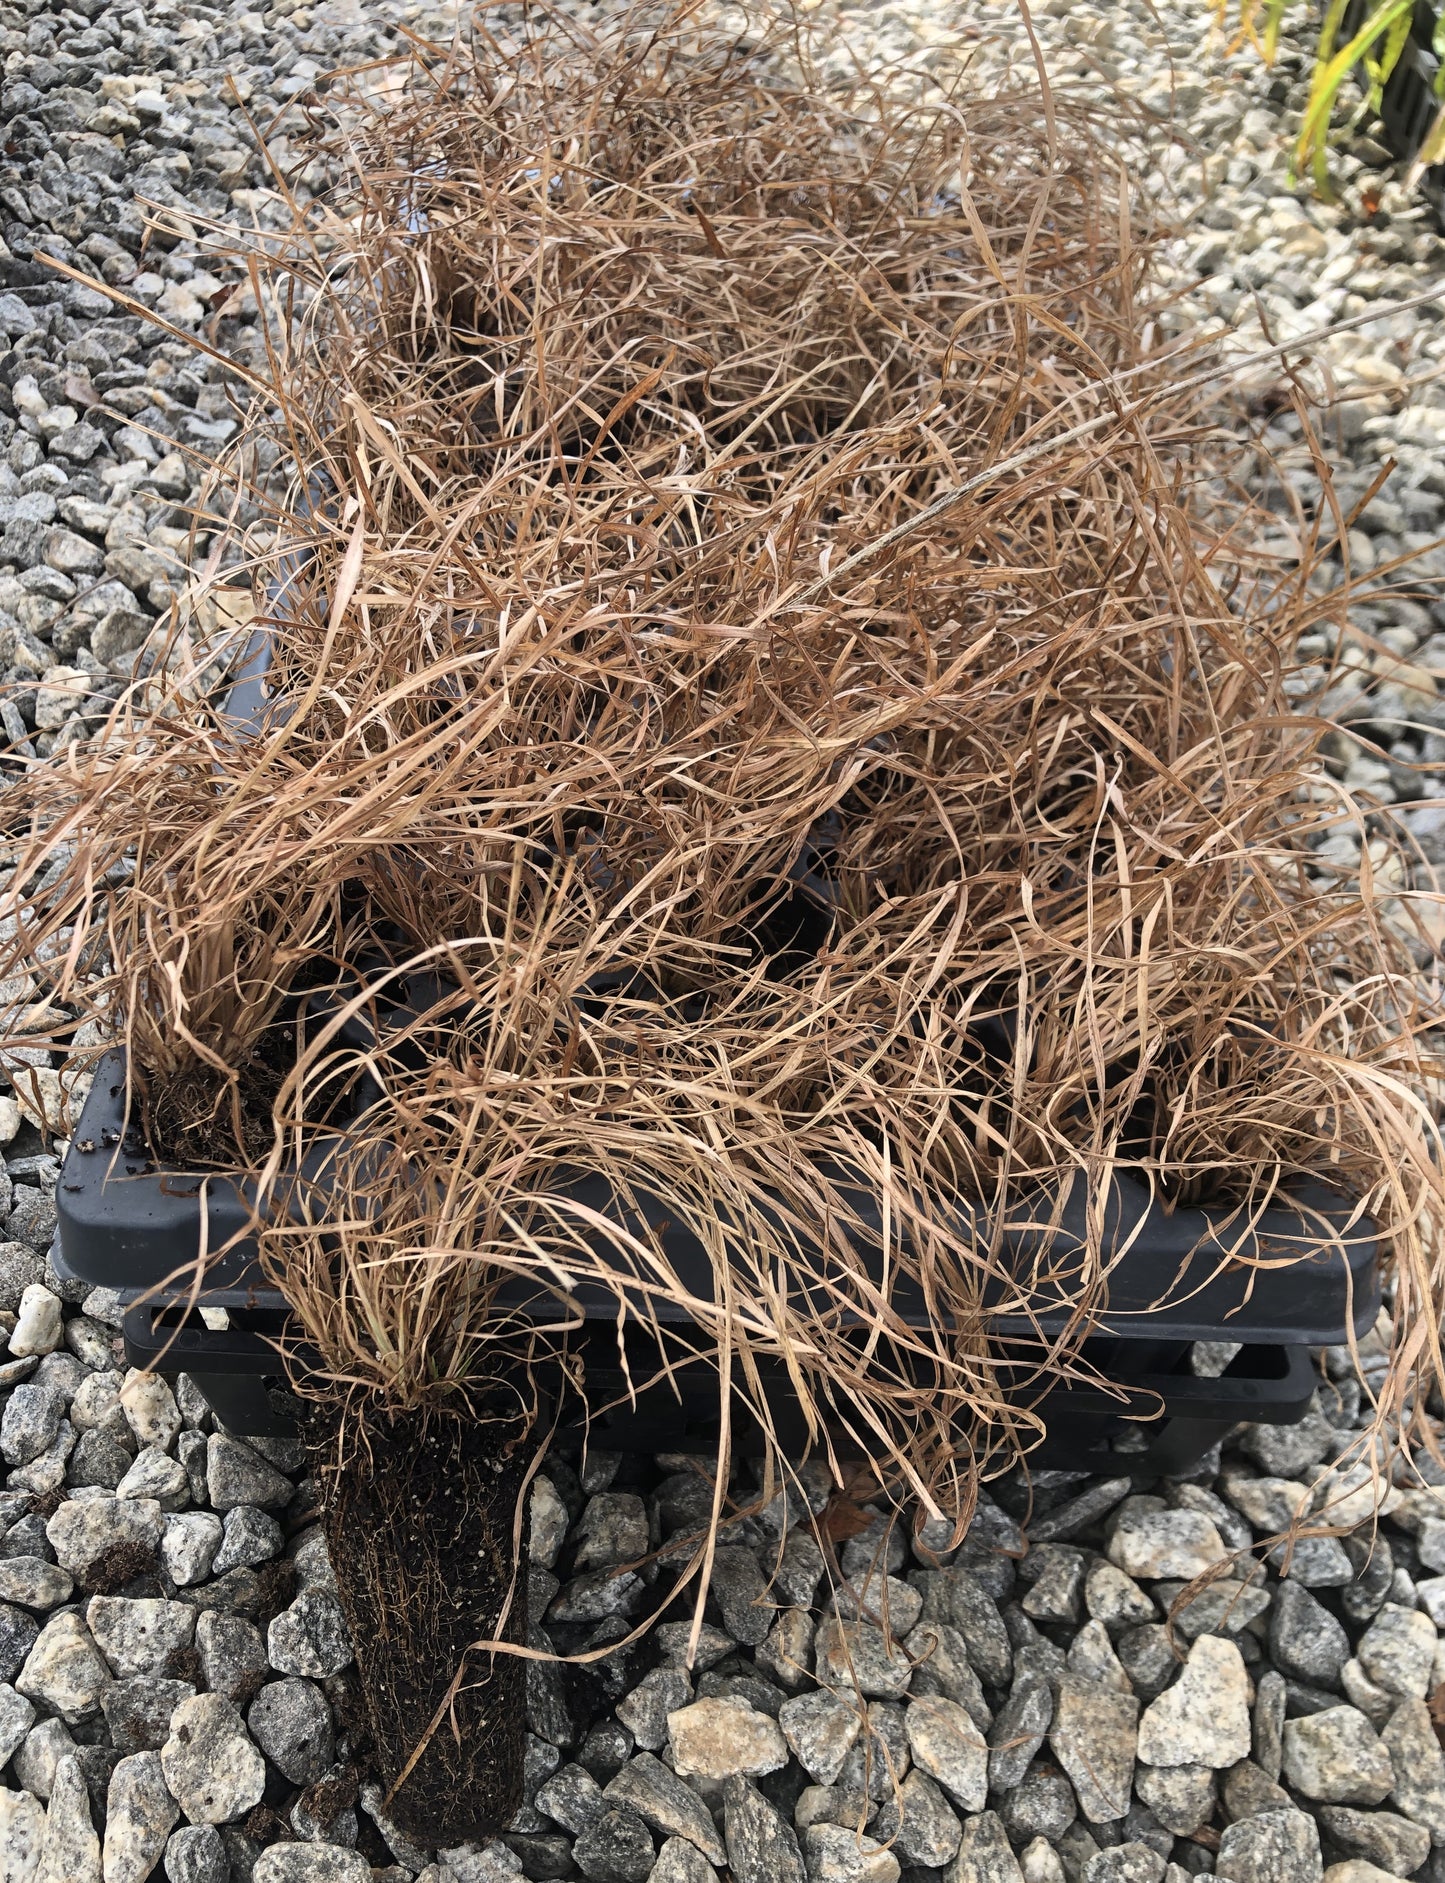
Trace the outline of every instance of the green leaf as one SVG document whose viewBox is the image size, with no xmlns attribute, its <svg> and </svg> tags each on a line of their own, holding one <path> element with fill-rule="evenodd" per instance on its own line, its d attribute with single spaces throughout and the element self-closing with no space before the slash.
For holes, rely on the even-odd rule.
<svg viewBox="0 0 1445 1883">
<path fill-rule="evenodd" d="M 1338 95 L 1353 66 L 1365 61 L 1373 79 L 1375 70 L 1384 71 L 1378 83 L 1381 87 L 1400 56 L 1413 13 L 1414 0 L 1380 0 L 1357 32 L 1339 52 L 1332 51 L 1347 0 L 1331 0 L 1322 27 L 1304 118 L 1296 148 L 1296 162 L 1302 167 L 1309 162 L 1321 196 L 1332 198 L 1327 172 L 1328 132 Z M 1372 70 L 1369 62 L 1382 39 L 1385 43 L 1383 53 Z M 1400 43 L 1391 58 L 1390 47 L 1398 35 Z"/>
<path fill-rule="evenodd" d="M 1283 16 L 1289 0 L 1269 0 L 1266 17 L 1263 52 L 1267 64 L 1272 64 L 1276 55 Z"/>
</svg>

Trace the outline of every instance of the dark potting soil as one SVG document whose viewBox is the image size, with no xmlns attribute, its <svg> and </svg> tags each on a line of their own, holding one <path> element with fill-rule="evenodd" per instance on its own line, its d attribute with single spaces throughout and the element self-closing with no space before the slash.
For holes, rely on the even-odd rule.
<svg viewBox="0 0 1445 1883">
<path fill-rule="evenodd" d="M 154 1087 L 143 1100 L 145 1150 L 160 1166 L 193 1170 L 222 1170 L 264 1161 L 274 1143 L 273 1105 L 289 1069 L 276 1054 L 253 1048 L 235 1086 L 209 1065 L 193 1065 Z"/>
<path fill-rule="evenodd" d="M 266 1159 L 274 1145 L 274 1102 L 296 1065 L 309 1029 L 328 1020 L 344 981 L 346 993 L 355 986 L 342 967 L 321 953 L 297 972 L 276 1014 L 245 1049 L 232 1051 L 226 1073 L 209 1064 L 194 1062 L 163 1078 L 150 1077 L 140 1097 L 141 1151 L 163 1167 L 200 1171 L 253 1167 Z M 356 1105 L 355 1079 L 344 1073 L 309 1085 L 306 1112 L 313 1123 L 343 1123 Z"/>
<path fill-rule="evenodd" d="M 322 1485 L 324 1525 L 343 1609 L 351 1629 L 378 1777 L 393 1820 L 430 1847 L 492 1835 L 511 1819 L 522 1801 L 526 1663 L 515 1655 L 478 1652 L 470 1644 L 480 1639 L 526 1640 L 526 1565 L 514 1579 L 513 1532 L 531 1447 L 516 1425 L 444 1414 L 391 1416 L 310 1408 L 302 1425 Z"/>
</svg>

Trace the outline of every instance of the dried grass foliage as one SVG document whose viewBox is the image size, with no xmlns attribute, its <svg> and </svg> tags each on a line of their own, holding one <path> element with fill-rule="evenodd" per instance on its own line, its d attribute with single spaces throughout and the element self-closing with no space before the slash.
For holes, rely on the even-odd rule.
<svg viewBox="0 0 1445 1883">
<path fill-rule="evenodd" d="M 299 472 L 281 543 L 255 572 L 283 700 L 259 739 L 240 738 L 178 683 L 138 689 L 103 737 L 23 785 L 34 832 L 18 884 L 62 841 L 74 857 L 29 903 L 4 973 L 39 942 L 68 956 L 59 979 L 125 1036 L 139 1110 L 201 1155 L 218 1125 L 294 1214 L 263 1229 L 262 1250 L 335 1385 L 415 1408 L 479 1387 L 517 1347 L 495 1291 L 519 1273 L 554 1288 L 559 1347 L 580 1285 L 627 1275 L 625 1315 L 656 1324 L 667 1362 L 711 1368 L 750 1395 L 763 1360 L 786 1365 L 825 1445 L 871 1457 L 948 1512 L 1034 1433 L 1031 1387 L 1066 1369 L 1108 1278 L 1098 1230 L 1111 1171 L 1130 1170 L 1171 1200 L 1213 1199 L 1239 1231 L 1300 1172 L 1325 1172 L 1382 1219 L 1396 1266 L 1400 1352 L 1386 1411 L 1400 1412 L 1414 1372 L 1439 1365 L 1438 1183 L 1419 1034 L 1428 1017 L 1409 947 L 1372 904 L 1307 867 L 1318 726 L 1292 712 L 1283 686 L 1297 629 L 1318 610 L 1302 570 L 1267 585 L 1199 513 L 1191 489 L 1208 464 L 1199 387 L 1153 351 L 1148 243 L 1102 127 L 1065 98 L 956 96 L 927 111 L 823 87 L 787 24 L 731 40 L 682 9 L 603 34 L 543 16 L 522 44 L 424 52 L 399 103 L 358 110 L 330 151 L 339 190 L 253 268 L 273 325 L 269 423 Z M 1010 1354 L 985 1339 L 984 1285 L 1026 1304 L 1031 1277 L 1010 1274 L 1003 1226 L 1048 1219 L 1071 1185 L 1095 1202 L 1071 1337 Z M 389 948 L 312 1028 L 295 1070 L 274 1049 L 283 993 L 312 958 L 354 962 L 377 935 Z M 679 1275 L 659 1233 L 587 1207 L 568 1185 L 579 1170 L 696 1232 L 709 1258 L 701 1275 Z M 334 1165 L 345 1210 L 290 1185 L 340 1087 L 362 1108 Z M 899 1276 L 923 1288 L 933 1325 L 903 1319 Z M 801 923 L 820 945 L 769 956 Z"/>
</svg>

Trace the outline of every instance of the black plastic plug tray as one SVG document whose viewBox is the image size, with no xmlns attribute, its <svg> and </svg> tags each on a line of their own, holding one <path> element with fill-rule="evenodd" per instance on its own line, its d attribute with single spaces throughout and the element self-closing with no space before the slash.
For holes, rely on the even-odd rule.
<svg viewBox="0 0 1445 1883">
<path fill-rule="evenodd" d="M 1086 1260 L 1082 1193 L 1019 1198 L 1000 1234 L 983 1212 L 965 1212 L 960 1230 L 1005 1252 L 1010 1281 L 993 1281 L 984 1299 L 993 1348 L 1021 1399 L 1038 1404 L 1048 1423 L 1047 1461 L 1073 1469 L 1183 1471 L 1237 1421 L 1288 1423 L 1303 1415 L 1315 1380 L 1308 1349 L 1366 1333 L 1379 1313 L 1376 1229 L 1343 1194 L 1307 1179 L 1251 1220 L 1234 1208 L 1168 1207 L 1125 1171 L 1114 1177 L 1102 1212 L 1107 1298 L 1084 1330 L 1083 1358 L 1100 1374 L 1099 1385 L 1041 1385 L 1047 1341 L 1074 1327 Z M 284 1429 L 288 1420 L 266 1385 L 283 1377 L 278 1342 L 304 1367 L 308 1356 L 289 1335 L 283 1299 L 259 1275 L 253 1238 L 255 1192 L 221 1177 L 154 1168 L 129 1133 L 124 1056 L 115 1051 L 102 1059 L 60 1175 L 56 1261 L 62 1272 L 131 1300 L 124 1331 L 132 1363 L 192 1376 L 231 1430 L 256 1433 Z M 647 1298 L 647 1314 L 619 1319 L 619 1301 L 643 1286 L 613 1253 L 614 1284 L 583 1283 L 575 1292 L 593 1438 L 608 1449 L 710 1450 L 720 1425 L 716 1378 L 681 1307 Z M 570 1196 L 616 1222 L 638 1210 L 682 1280 L 702 1299 L 712 1295 L 712 1266 L 701 1241 L 651 1197 L 624 1204 L 598 1174 L 581 1170 L 558 1178 Z M 239 738 L 254 737 L 267 714 L 284 709 L 267 688 L 271 639 L 263 629 L 249 639 L 219 721 Z M 808 1433 L 786 1366 L 764 1363 L 760 1371 L 773 1435 L 794 1450 Z M 555 1323 L 557 1299 L 539 1284 L 513 1278 L 497 1299 L 511 1313 Z M 882 1225 L 876 1198 L 859 1189 L 849 1196 L 860 1225 L 858 1255 L 877 1263 Z M 931 1312 L 920 1287 L 895 1270 L 893 1304 L 909 1326 L 926 1327 Z M 1196 1377 L 1190 1357 L 1198 1341 L 1238 1343 L 1239 1352 L 1220 1377 Z M 741 1401 L 732 1410 L 737 1448 L 761 1449 L 765 1435 Z M 302 1174 L 312 1199 L 326 1192 L 330 1157 L 323 1146 Z M 662 1379 L 648 1317 L 662 1323 L 671 1365 Z M 269 612 L 280 618 L 285 590 L 305 561 L 295 557 L 284 570 Z M 838 1315 L 832 1298 L 809 1298 L 799 1278 L 800 1310 Z M 194 1299 L 189 1275 L 202 1248 L 215 1253 Z M 804 868 L 797 887 L 815 900 L 821 892 Z"/>
<path fill-rule="evenodd" d="M 1303 1415 L 1314 1380 L 1307 1350 L 1367 1332 L 1378 1312 L 1376 1231 L 1340 1194 L 1310 1180 L 1248 1223 L 1237 1210 L 1163 1206 L 1142 1183 L 1121 1172 L 1114 1180 L 1104 1215 L 1106 1249 L 1113 1250 L 1105 1302 L 1086 1330 L 1085 1355 L 1107 1384 L 1052 1388 L 1044 1402 L 1054 1456 L 1103 1459 L 1108 1440 L 1133 1425 L 1152 1440 L 1139 1468 L 1181 1468 L 1238 1420 L 1284 1423 Z M 155 1169 L 126 1139 L 124 1062 L 116 1052 L 102 1060 L 63 1168 L 57 1194 L 60 1266 L 66 1274 L 134 1299 L 124 1330 L 132 1363 L 192 1375 L 233 1430 L 275 1430 L 279 1421 L 261 1383 L 283 1373 L 276 1343 L 287 1336 L 284 1302 L 259 1274 L 251 1225 L 255 1198 L 224 1178 Z M 598 1442 L 614 1449 L 706 1449 L 718 1427 L 717 1382 L 702 1353 L 688 1362 L 689 1317 L 673 1303 L 644 1301 L 644 1284 L 614 1255 L 614 1284 L 582 1283 L 570 1297 L 585 1319 L 579 1337 Z M 1014 1285 L 995 1280 L 985 1297 L 993 1346 L 1028 1398 L 1044 1342 L 1072 1326 L 1084 1274 L 1083 1199 L 1039 1197 L 1034 1211 L 1021 1206 L 1003 1237 Z M 609 1218 L 657 1233 L 680 1279 L 702 1299 L 712 1295 L 712 1266 L 700 1239 L 645 1195 L 626 1208 L 596 1174 L 578 1171 L 566 1184 L 567 1195 Z M 805 1432 L 785 1367 L 762 1369 L 774 1431 L 800 1442 Z M 540 1284 L 512 1278 L 499 1290 L 498 1305 L 542 1324 L 557 1320 L 557 1297 Z M 618 1355 L 618 1303 L 629 1296 L 667 1331 L 670 1376 L 634 1394 L 657 1370 L 656 1348 L 640 1311 L 625 1330 L 629 1364 Z M 1190 1370 L 1190 1350 L 1198 1340 L 1239 1342 L 1241 1353 L 1221 1378 L 1197 1378 Z M 926 1327 L 930 1310 L 919 1285 L 898 1273 L 892 1298 L 907 1325 Z M 863 1229 L 858 1254 L 877 1262 L 872 1200 L 861 1191 L 853 1198 Z M 202 1247 L 219 1251 L 192 1306 L 189 1274 Z M 328 1185 L 324 1150 L 304 1175 L 312 1199 Z M 837 1312 L 797 1281 L 799 1311 Z M 762 1432 L 740 1407 L 738 1444 L 762 1443 Z M 206 1326 L 200 1308 L 224 1311 L 227 1327 Z"/>
</svg>

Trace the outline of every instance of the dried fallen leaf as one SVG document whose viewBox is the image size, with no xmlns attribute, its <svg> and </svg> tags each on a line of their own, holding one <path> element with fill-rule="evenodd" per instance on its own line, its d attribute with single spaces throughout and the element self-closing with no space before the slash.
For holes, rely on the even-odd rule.
<svg viewBox="0 0 1445 1883">
<path fill-rule="evenodd" d="M 841 1494 L 829 1499 L 822 1516 L 822 1530 L 832 1542 L 842 1542 L 868 1529 L 875 1520 L 876 1512 L 861 1507 L 846 1495 Z"/>
</svg>

